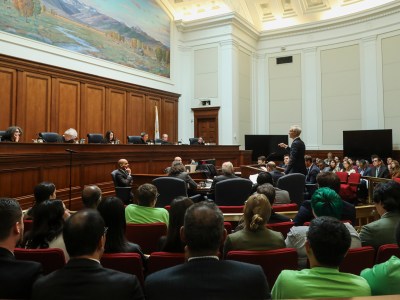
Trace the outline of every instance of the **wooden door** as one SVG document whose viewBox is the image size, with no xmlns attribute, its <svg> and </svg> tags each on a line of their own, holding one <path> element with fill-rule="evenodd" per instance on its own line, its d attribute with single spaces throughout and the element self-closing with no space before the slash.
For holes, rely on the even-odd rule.
<svg viewBox="0 0 400 300">
<path fill-rule="evenodd" d="M 219 107 L 209 107 L 205 108 L 193 108 L 194 114 L 194 131 L 195 137 L 202 137 L 206 143 L 213 143 L 218 144 L 218 115 Z"/>
</svg>

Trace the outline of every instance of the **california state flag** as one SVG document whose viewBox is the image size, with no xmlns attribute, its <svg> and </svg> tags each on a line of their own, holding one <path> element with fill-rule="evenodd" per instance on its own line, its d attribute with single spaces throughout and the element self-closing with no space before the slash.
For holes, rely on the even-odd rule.
<svg viewBox="0 0 400 300">
<path fill-rule="evenodd" d="M 154 139 L 158 139 L 160 138 L 159 129 L 158 111 L 158 109 L 156 105 L 155 108 L 155 134 Z"/>
</svg>

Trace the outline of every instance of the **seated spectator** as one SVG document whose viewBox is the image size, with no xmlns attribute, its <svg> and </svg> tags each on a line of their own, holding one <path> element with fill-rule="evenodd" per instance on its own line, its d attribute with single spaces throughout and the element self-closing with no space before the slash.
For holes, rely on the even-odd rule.
<svg viewBox="0 0 400 300">
<path fill-rule="evenodd" d="M 267 172 L 271 174 L 273 181 L 273 186 L 275 186 L 276 187 L 278 179 L 284 175 L 285 174 L 281 172 L 276 169 L 276 165 L 275 162 L 271 161 L 267 163 Z"/>
<path fill-rule="evenodd" d="M 370 169 L 369 164 L 367 160 L 361 159 L 359 162 L 358 174 L 359 172 L 361 176 L 371 176 L 371 167 Z"/>
<path fill-rule="evenodd" d="M 371 289 L 372 295 L 387 295 L 400 294 L 400 285 L 398 284 L 400 281 L 400 258 L 393 255 L 390 259 L 385 262 L 380 264 L 376 264 L 373 268 L 369 268 L 365 269 L 361 272 L 360 276 L 366 279 Z M 396 238 L 397 244 L 400 248 L 400 222 L 396 230 Z"/>
<path fill-rule="evenodd" d="M 139 245 L 130 242 L 126 239 L 125 234 L 126 227 L 125 212 L 125 208 L 123 202 L 119 198 L 115 197 L 107 197 L 100 202 L 97 208 L 105 223 L 105 226 L 108 228 L 106 242 L 105 241 L 104 253 L 136 253 L 140 254 L 144 263 L 145 263 L 146 259 Z"/>
<path fill-rule="evenodd" d="M 290 155 L 289 154 L 285 154 L 283 158 L 283 163 L 278 166 L 284 169 L 286 169 L 288 165 L 290 157 Z"/>
<path fill-rule="evenodd" d="M 332 189 L 325 187 L 317 189 L 314 193 L 311 200 L 311 205 L 313 213 L 316 217 L 326 216 L 333 217 L 340 220 L 343 204 L 343 202 L 339 195 Z M 306 243 L 306 236 L 310 226 L 293 226 L 290 230 L 285 241 L 287 248 L 296 248 L 298 254 L 299 268 L 302 269 L 307 267 L 307 258 L 305 245 Z M 351 236 L 351 248 L 361 247 L 361 243 L 360 238 L 357 232 L 351 224 L 346 222 L 345 225 Z"/>
<path fill-rule="evenodd" d="M 320 188 L 324 187 L 328 187 L 335 191 L 338 194 L 340 190 L 340 180 L 338 176 L 334 173 L 328 172 L 322 172 L 317 175 L 317 183 Z M 306 222 L 311 221 L 314 217 L 311 206 L 311 200 L 304 200 L 299 209 L 297 214 L 293 220 L 296 226 L 302 225 Z M 348 220 L 354 225 L 356 221 L 356 210 L 353 204 L 349 203 L 350 202 L 343 201 L 343 206 L 340 220 Z"/>
<path fill-rule="evenodd" d="M 326 168 L 324 168 L 323 172 L 334 172 L 339 171 L 337 167 L 336 161 L 335 160 L 331 160 Z"/>
<path fill-rule="evenodd" d="M 88 185 L 87 187 L 86 185 L 82 191 L 82 195 L 81 196 L 84 207 L 85 208 L 89 208 L 96 209 L 102 198 L 102 192 L 100 188 L 96 185 Z"/>
<path fill-rule="evenodd" d="M 145 292 L 147 300 L 164 299 L 189 299 L 193 300 L 208 299 L 227 299 L 231 300 L 242 299 L 270 299 L 270 294 L 266 278 L 260 266 L 229 260 L 219 260 L 218 255 L 221 242 L 225 239 L 226 231 L 223 224 L 224 220 L 222 213 L 214 203 L 203 201 L 190 206 L 185 213 L 184 224 L 181 230 L 181 239 L 187 244 L 186 249 L 187 262 L 173 267 L 150 274 L 145 280 Z"/>
<path fill-rule="evenodd" d="M 103 268 L 100 263 L 100 259 L 103 253 L 105 245 L 107 228 L 98 211 L 91 209 L 86 209 L 77 212 L 68 219 L 64 227 L 63 232 L 66 247 L 71 258 L 66 266 L 36 281 L 33 288 L 33 300 L 60 299 L 116 299 L 121 300 L 144 299 L 143 293 L 141 289 L 139 281 L 136 276 L 109 269 Z"/>
<path fill-rule="evenodd" d="M 113 131 L 107 131 L 105 136 L 101 142 L 103 144 L 116 144 L 117 142 L 118 141 L 115 136 Z"/>
<path fill-rule="evenodd" d="M 390 173 L 390 177 L 393 179 L 396 178 L 400 178 L 400 166 L 398 161 L 396 160 L 392 160 L 391 163 Z"/>
<path fill-rule="evenodd" d="M 389 172 L 387 168 L 384 164 L 380 157 L 376 155 L 373 155 L 372 158 L 373 167 L 371 169 L 371 176 L 381 178 L 388 178 L 389 176 Z"/>
<path fill-rule="evenodd" d="M 163 208 L 156 208 L 155 205 L 157 200 L 158 194 L 157 189 L 154 185 L 150 184 L 144 184 L 138 187 L 137 194 L 138 204 L 131 204 L 125 207 L 125 213 L 126 223 L 133 223 L 140 224 L 149 223 L 162 222 L 168 225 L 169 219 L 169 215 L 167 210 Z"/>
<path fill-rule="evenodd" d="M 380 219 L 363 226 L 360 233 L 361 241 L 363 246 L 372 246 L 377 250 L 382 244 L 396 243 L 395 234 L 396 227 L 400 220 L 400 184 L 394 181 L 390 181 L 385 183 L 381 183 L 375 187 L 373 195 L 373 200 L 376 210 L 381 217 Z"/>
<path fill-rule="evenodd" d="M 260 156 L 257 158 L 257 162 L 258 168 L 264 171 L 267 171 L 266 164 L 266 157 L 264 156 Z"/>
<path fill-rule="evenodd" d="M 34 195 L 35 201 L 33 207 L 29 208 L 26 212 L 24 216 L 24 219 L 32 219 L 33 217 L 33 212 L 36 206 L 46 200 L 55 199 L 56 199 L 56 188 L 53 182 L 42 182 L 40 183 L 34 187 Z"/>
<path fill-rule="evenodd" d="M 342 168 L 341 172 L 347 172 L 348 174 L 349 175 L 356 172 L 353 168 L 353 167 L 349 161 L 350 160 L 347 160 L 343 162 L 343 170 Z"/>
<path fill-rule="evenodd" d="M 190 198 L 181 196 L 174 199 L 171 203 L 169 211 L 169 220 L 168 231 L 166 236 L 160 238 L 161 251 L 177 253 L 184 253 L 184 249 L 185 245 L 182 241 L 180 237 L 180 230 L 183 225 L 184 221 L 184 217 L 186 210 L 194 203 Z"/>
<path fill-rule="evenodd" d="M 22 138 L 23 130 L 18 126 L 10 126 L 6 131 L 6 133 L 1 137 L 1 141 L 6 142 L 20 142 L 21 136 Z"/>
<path fill-rule="evenodd" d="M 180 162 L 177 162 L 173 163 L 168 174 L 169 177 L 175 177 L 183 180 L 186 182 L 189 195 L 193 195 L 194 194 L 197 187 L 196 183 L 185 170 L 185 166 Z"/>
<path fill-rule="evenodd" d="M 267 224 L 271 214 L 271 206 L 266 196 L 262 194 L 256 194 L 249 197 L 245 203 L 243 212 L 244 222 L 244 228 L 240 230 L 228 235 L 224 243 L 223 256 L 226 257 L 227 253 L 232 250 L 270 250 L 282 248 L 285 248 L 285 242 L 282 233 L 268 229 L 265 225 Z"/>
<path fill-rule="evenodd" d="M 8 198 L 0 198 L 0 218 L 1 222 L 0 231 L 0 299 L 31 299 L 32 284 L 42 275 L 42 267 L 40 263 L 31 261 L 17 260 L 13 254 L 16 246 L 21 240 L 24 234 L 23 217 L 22 211 L 18 201 Z"/>
<path fill-rule="evenodd" d="M 332 152 L 328 152 L 327 154 L 327 158 L 324 159 L 325 164 L 328 165 L 329 165 L 330 161 L 334 160 L 333 159 L 333 155 Z"/>
<path fill-rule="evenodd" d="M 34 212 L 32 230 L 26 233 L 23 244 L 25 248 L 29 249 L 46 248 L 59 248 L 63 250 L 66 259 L 68 262 L 69 256 L 67 252 L 62 233 L 65 220 L 70 216 L 69 210 L 66 209 L 64 203 L 60 200 L 46 200 L 35 207 Z"/>
<path fill-rule="evenodd" d="M 318 163 L 318 167 L 322 173 L 323 172 L 324 172 L 325 169 L 326 171 L 327 166 L 323 160 L 320 160 Z"/>
<path fill-rule="evenodd" d="M 307 155 L 305 155 L 304 158 L 307 171 L 305 182 L 307 184 L 315 184 L 316 182 L 316 178 L 318 174 L 319 172 L 320 174 L 320 169 L 313 163 L 312 158 L 311 156 Z"/>
<path fill-rule="evenodd" d="M 343 273 L 338 270 L 351 244 L 351 237 L 345 225 L 336 219 L 328 217 L 318 217 L 312 221 L 309 227 L 305 244 L 306 253 L 310 263 L 310 269 L 306 269 L 299 271 L 287 270 L 283 270 L 278 277 L 272 290 L 272 299 L 332 298 L 347 298 L 361 296 L 370 296 L 371 292 L 366 280 L 359 276 L 347 273 Z"/>
<path fill-rule="evenodd" d="M 119 187 L 129 187 L 131 186 L 133 181 L 133 177 L 131 169 L 129 165 L 129 162 L 125 159 L 120 159 L 118 162 L 118 171 L 116 174 L 116 186 Z"/>
<path fill-rule="evenodd" d="M 78 134 L 76 130 L 72 128 L 68 128 L 64 133 L 62 137 L 62 143 L 77 143 L 78 135 Z"/>
<path fill-rule="evenodd" d="M 164 173 L 168 174 L 170 172 L 171 168 L 171 166 L 172 166 L 177 163 L 182 163 L 182 158 L 177 156 L 177 158 L 176 156 L 171 164 L 172 165 L 164 169 Z"/>
<path fill-rule="evenodd" d="M 224 180 L 235 178 L 237 178 L 237 177 L 234 173 L 234 168 L 232 163 L 230 162 L 224 162 L 222 165 L 222 175 L 221 175 L 214 177 L 210 190 L 210 195 L 212 199 L 215 191 L 215 187 L 216 183 L 220 182 Z"/>
<path fill-rule="evenodd" d="M 259 172 L 257 179 L 257 183 L 253 185 L 252 189 L 252 193 L 258 192 L 257 191 L 258 187 L 262 185 L 267 183 L 273 185 L 273 179 L 271 174 L 267 172 L 261 172 L 260 174 Z M 279 189 L 280 188 L 274 187 L 275 193 L 274 205 L 275 204 L 285 204 L 290 203 L 290 199 L 288 191 Z"/>
<path fill-rule="evenodd" d="M 274 188 L 270 183 L 266 183 L 262 185 L 260 185 L 257 189 L 257 193 L 265 195 L 269 201 L 269 202 L 271 206 L 271 215 L 267 223 L 269 224 L 292 221 L 290 219 L 283 215 L 275 213 L 272 207 L 275 203 L 276 195 L 276 189 L 278 188 Z M 287 191 L 279 190 L 285 192 Z"/>
</svg>

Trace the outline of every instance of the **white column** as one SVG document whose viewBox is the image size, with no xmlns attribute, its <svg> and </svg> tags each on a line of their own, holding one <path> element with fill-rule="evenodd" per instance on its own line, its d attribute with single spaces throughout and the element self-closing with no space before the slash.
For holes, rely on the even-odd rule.
<svg viewBox="0 0 400 300">
<path fill-rule="evenodd" d="M 302 137 L 308 150 L 314 150 L 319 149 L 318 144 L 318 118 L 321 117 L 321 102 L 317 98 L 317 48 L 307 48 L 303 50 L 302 57 L 302 129 Z"/>
<path fill-rule="evenodd" d="M 360 62 L 361 96 L 362 126 L 362 130 L 383 128 L 383 103 L 380 103 L 378 99 L 378 82 L 377 57 L 378 59 L 377 50 L 377 36 L 371 36 L 361 40 L 360 45 Z"/>
<path fill-rule="evenodd" d="M 253 74 L 252 78 L 253 88 L 253 95 L 252 99 L 253 107 L 253 111 L 252 116 L 254 116 L 253 127 L 253 134 L 269 134 L 269 110 L 268 99 L 269 99 L 267 91 L 268 91 L 267 65 L 266 60 L 266 54 L 255 54 L 252 56 L 253 62 Z"/>
</svg>

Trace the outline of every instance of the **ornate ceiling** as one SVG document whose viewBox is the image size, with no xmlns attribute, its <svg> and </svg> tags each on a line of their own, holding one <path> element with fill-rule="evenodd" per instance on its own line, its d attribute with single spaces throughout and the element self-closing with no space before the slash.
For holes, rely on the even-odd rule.
<svg viewBox="0 0 400 300">
<path fill-rule="evenodd" d="M 231 13 L 236 13 L 249 22 L 257 30 L 261 32 L 266 32 L 270 30 L 279 29 L 322 21 L 336 19 L 354 14 L 373 10 L 391 3 L 399 3 L 400 0 L 162 0 L 170 10 L 175 20 L 180 20 L 185 22 L 216 17 Z"/>
</svg>

